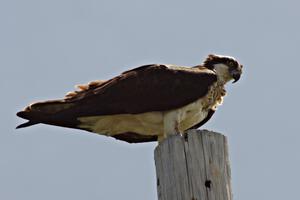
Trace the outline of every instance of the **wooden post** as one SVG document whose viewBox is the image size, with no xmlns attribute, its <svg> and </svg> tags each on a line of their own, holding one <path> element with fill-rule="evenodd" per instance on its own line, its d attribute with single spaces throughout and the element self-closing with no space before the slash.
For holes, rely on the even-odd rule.
<svg viewBox="0 0 300 200">
<path fill-rule="evenodd" d="M 230 177 L 230 168 L 228 156 L 227 142 L 226 137 L 218 133 L 205 130 L 189 130 L 186 136 L 175 135 L 171 136 L 160 143 L 155 150 L 155 160 L 157 179 L 157 184 L 158 200 L 232 200 Z"/>
</svg>

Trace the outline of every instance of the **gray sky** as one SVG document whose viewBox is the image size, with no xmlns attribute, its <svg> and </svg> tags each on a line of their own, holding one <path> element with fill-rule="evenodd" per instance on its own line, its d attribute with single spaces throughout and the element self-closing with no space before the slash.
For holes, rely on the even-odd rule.
<svg viewBox="0 0 300 200">
<path fill-rule="evenodd" d="M 111 0 L 53 0 L 49 1 L 37 0 L 1 0 L 0 5 L 0 68 L 1 109 L 0 160 L 0 199 L 11 200 L 53 200 L 112 199 L 151 200 L 156 199 L 155 172 L 153 154 L 155 143 L 133 145 L 87 132 L 44 125 L 39 125 L 16 131 L 15 126 L 23 121 L 15 116 L 16 112 L 24 108 L 27 104 L 39 100 L 62 98 L 66 92 L 74 90 L 73 85 L 100 79 L 107 79 L 127 69 L 149 63 L 169 63 L 183 65 L 195 65 L 201 63 L 208 53 L 215 53 L 235 56 L 245 67 L 243 78 L 236 84 L 227 86 L 228 94 L 223 105 L 204 128 L 220 132 L 228 136 L 232 170 L 232 179 L 234 198 L 246 200 L 261 199 L 266 200 L 299 199 L 300 138 L 299 121 L 299 55 L 300 49 L 299 2 L 290 0 L 282 1 L 264 1 L 258 0 L 246 1 L 230 0 L 226 1 L 132 0 L 121 1 Z"/>
</svg>

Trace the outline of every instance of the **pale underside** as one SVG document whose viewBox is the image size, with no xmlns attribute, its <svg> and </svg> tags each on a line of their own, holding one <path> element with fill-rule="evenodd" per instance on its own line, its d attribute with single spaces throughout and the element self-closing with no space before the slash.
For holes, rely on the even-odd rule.
<svg viewBox="0 0 300 200">
<path fill-rule="evenodd" d="M 222 103 L 222 98 L 225 94 L 224 85 L 217 82 L 211 86 L 208 93 L 205 97 L 201 98 L 196 101 L 177 109 L 162 112 L 160 111 L 148 112 L 137 114 L 119 114 L 113 115 L 91 116 L 78 118 L 81 123 L 79 127 L 84 129 L 88 129 L 96 133 L 103 135 L 112 136 L 122 134 L 128 132 L 136 133 L 142 135 L 157 135 L 159 140 L 161 140 L 171 134 L 181 133 L 199 123 L 206 118 L 209 111 L 211 109 L 215 110 L 217 106 Z"/>
</svg>

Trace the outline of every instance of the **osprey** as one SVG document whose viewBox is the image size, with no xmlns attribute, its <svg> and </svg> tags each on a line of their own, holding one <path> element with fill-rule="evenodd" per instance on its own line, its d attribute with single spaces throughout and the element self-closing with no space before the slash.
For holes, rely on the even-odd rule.
<svg viewBox="0 0 300 200">
<path fill-rule="evenodd" d="M 242 72 L 242 66 L 232 57 L 216 55 L 208 55 L 203 64 L 192 67 L 186 67 L 173 65 L 155 64 L 141 66 L 125 72 L 118 76 L 106 81 L 95 81 L 88 84 L 78 86 L 79 90 L 69 93 L 62 99 L 34 103 L 28 106 L 22 111 L 18 112 L 16 115 L 29 121 L 16 127 L 21 128 L 40 123 L 59 126 L 86 130 L 92 132 L 108 136 L 131 143 L 135 143 L 162 140 L 171 134 L 182 133 L 188 129 L 200 127 L 210 119 L 219 105 L 221 104 L 226 92 L 224 87 L 226 83 L 232 80 L 235 82 L 239 80 Z"/>
</svg>

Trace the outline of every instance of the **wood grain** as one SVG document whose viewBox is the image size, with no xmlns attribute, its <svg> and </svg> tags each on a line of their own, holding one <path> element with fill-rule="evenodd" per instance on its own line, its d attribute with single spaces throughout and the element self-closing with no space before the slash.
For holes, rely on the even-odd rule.
<svg viewBox="0 0 300 200">
<path fill-rule="evenodd" d="M 225 136 L 218 133 L 205 130 L 190 130 L 185 136 L 175 135 L 169 137 L 158 145 L 155 150 L 155 160 L 157 179 L 157 186 L 158 200 L 232 200 L 230 177 L 230 167 L 228 155 L 227 141 Z"/>
</svg>

